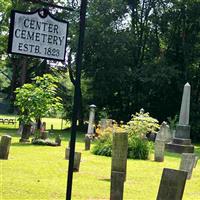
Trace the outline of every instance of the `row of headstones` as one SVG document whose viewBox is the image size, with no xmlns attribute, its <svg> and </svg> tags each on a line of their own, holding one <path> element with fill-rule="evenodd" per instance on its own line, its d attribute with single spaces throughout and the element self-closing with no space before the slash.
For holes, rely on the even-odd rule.
<svg viewBox="0 0 200 200">
<path fill-rule="evenodd" d="M 156 137 L 155 143 L 155 147 L 154 160 L 158 162 L 163 162 L 164 160 L 165 144 L 170 141 L 171 137 L 169 127 L 166 122 L 163 122 L 159 131 Z M 186 171 L 188 172 L 187 179 L 190 179 L 192 174 L 193 168 L 195 168 L 198 160 L 198 156 L 197 156 L 193 153 L 183 153 L 182 156 L 180 165 L 179 169 L 182 170 Z"/>
<path fill-rule="evenodd" d="M 181 200 L 182 198 L 185 186 L 186 180 L 191 177 L 192 169 L 196 166 L 198 158 L 193 154 L 183 154 L 180 166 L 180 170 L 176 170 L 172 169 L 164 168 L 163 171 L 157 196 L 157 200 Z M 112 155 L 111 174 L 110 200 L 123 200 L 124 183 L 126 180 L 127 157 L 128 145 L 128 137 L 127 133 L 113 133 Z M 74 171 L 78 173 L 79 169 L 81 160 L 81 152 L 75 152 L 74 163 Z M 70 148 L 67 148 L 65 154 L 65 159 L 69 159 Z"/>
<path fill-rule="evenodd" d="M 172 169 L 164 168 L 163 171 L 158 192 L 157 196 L 157 200 L 181 200 L 182 198 L 185 186 L 186 180 L 190 178 L 192 173 L 192 169 L 196 166 L 198 158 L 195 154 L 183 154 L 180 166 L 180 170 L 176 170 Z M 113 136 L 112 162 L 111 173 L 111 185 L 110 200 L 122 200 L 123 198 L 124 183 L 126 179 L 127 152 L 128 142 L 128 137 L 126 133 L 114 133 Z"/>
</svg>

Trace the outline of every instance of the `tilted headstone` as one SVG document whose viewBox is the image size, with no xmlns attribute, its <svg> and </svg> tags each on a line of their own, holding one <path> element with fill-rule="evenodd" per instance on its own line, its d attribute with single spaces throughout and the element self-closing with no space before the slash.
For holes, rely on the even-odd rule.
<svg viewBox="0 0 200 200">
<path fill-rule="evenodd" d="M 164 161 L 164 157 L 165 145 L 165 141 L 160 140 L 156 140 L 155 143 L 155 149 L 154 156 L 154 160 L 158 162 L 163 162 Z"/>
<path fill-rule="evenodd" d="M 111 184 L 110 199 L 113 200 L 122 200 L 123 196 L 123 190 L 124 186 L 123 185 L 126 178 L 126 170 L 127 162 L 128 142 L 128 134 L 126 133 L 118 133 L 114 132 L 113 134 L 112 153 L 111 176 Z"/>
<path fill-rule="evenodd" d="M 156 140 L 161 140 L 166 142 L 166 143 L 171 141 L 172 137 L 170 129 L 166 122 L 164 121 L 161 125 L 160 130 L 158 132 L 156 136 Z"/>
<path fill-rule="evenodd" d="M 81 153 L 79 152 L 75 152 L 74 157 L 74 165 L 73 170 L 74 172 L 78 172 L 80 167 L 81 157 Z M 69 160 L 70 150 L 69 148 L 66 148 L 65 155 L 65 159 L 68 160 Z"/>
<path fill-rule="evenodd" d="M 11 141 L 12 137 L 8 135 L 4 135 L 1 137 L 0 146 L 0 159 L 5 159 L 7 160 L 8 159 L 11 143 Z"/>
<path fill-rule="evenodd" d="M 187 176 L 187 172 L 178 170 L 164 168 L 161 179 L 158 193 L 157 198 L 157 200 L 182 200 L 182 198 L 184 191 Z"/>
<path fill-rule="evenodd" d="M 111 174 L 111 187 L 110 200 L 123 200 L 123 196 L 124 184 L 124 176 L 125 176 L 124 172 L 122 172 L 112 171 Z"/>
<path fill-rule="evenodd" d="M 187 179 L 190 179 L 192 175 L 192 173 L 195 163 L 195 154 L 193 153 L 183 153 L 181 159 L 180 168 L 178 169 L 185 171 L 187 171 L 188 172 Z"/>
</svg>

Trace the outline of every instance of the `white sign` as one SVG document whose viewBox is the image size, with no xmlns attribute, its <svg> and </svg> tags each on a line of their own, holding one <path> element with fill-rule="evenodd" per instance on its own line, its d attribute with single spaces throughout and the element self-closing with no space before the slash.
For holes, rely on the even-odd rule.
<svg viewBox="0 0 200 200">
<path fill-rule="evenodd" d="M 49 59 L 63 61 L 65 60 L 66 48 L 68 29 L 68 22 L 58 20 L 51 16 L 47 10 L 43 11 L 44 14 L 42 16 L 40 9 L 32 13 L 25 13 L 17 11 L 12 11 L 11 20 L 9 40 L 9 53 L 13 53 L 32 56 L 37 57 Z"/>
</svg>

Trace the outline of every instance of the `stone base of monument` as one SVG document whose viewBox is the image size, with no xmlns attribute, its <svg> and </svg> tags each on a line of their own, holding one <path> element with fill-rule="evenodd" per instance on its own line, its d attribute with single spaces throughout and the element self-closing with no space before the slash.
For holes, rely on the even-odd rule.
<svg viewBox="0 0 200 200">
<path fill-rule="evenodd" d="M 172 142 L 166 144 L 165 147 L 166 151 L 178 153 L 193 153 L 194 151 L 194 147 L 191 143 L 190 134 L 190 126 L 188 125 L 183 125 L 177 124 L 176 128 L 175 137 L 176 138 L 173 138 Z"/>
<path fill-rule="evenodd" d="M 194 151 L 194 147 L 191 143 L 191 139 L 175 138 L 174 138 L 172 142 L 165 144 L 165 147 L 166 151 L 170 152 L 181 153 L 193 153 Z"/>
</svg>

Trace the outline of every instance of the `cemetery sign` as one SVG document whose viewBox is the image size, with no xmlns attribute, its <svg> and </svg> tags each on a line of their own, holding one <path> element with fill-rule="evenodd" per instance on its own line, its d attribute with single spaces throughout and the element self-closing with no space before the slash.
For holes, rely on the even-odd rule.
<svg viewBox="0 0 200 200">
<path fill-rule="evenodd" d="M 67 41 L 68 29 L 68 22 L 61 20 L 56 19 L 50 14 L 48 10 L 44 9 L 40 9 L 33 12 L 23 12 L 12 10 L 11 14 L 10 31 L 9 38 L 8 53 L 20 54 L 30 56 L 53 60 L 64 61 L 65 59 Z"/>
</svg>

